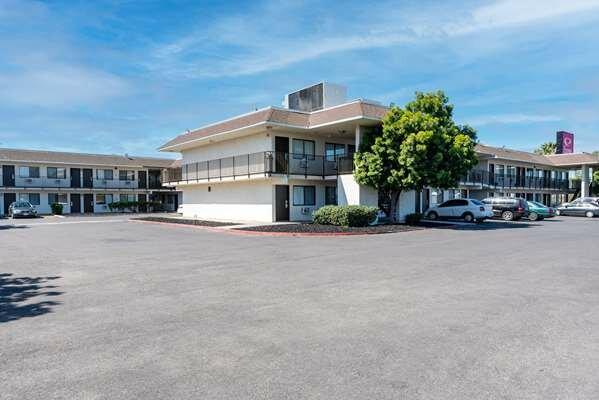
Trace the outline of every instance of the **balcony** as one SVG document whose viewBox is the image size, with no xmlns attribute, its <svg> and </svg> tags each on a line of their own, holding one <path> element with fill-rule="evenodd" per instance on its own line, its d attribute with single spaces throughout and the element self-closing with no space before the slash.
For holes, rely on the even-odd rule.
<svg viewBox="0 0 599 400">
<path fill-rule="evenodd" d="M 335 177 L 340 174 L 352 173 L 353 160 L 348 157 L 331 157 L 319 155 L 309 155 L 267 151 L 186 164 L 181 167 L 166 170 L 162 181 L 168 184 L 206 182 L 224 180 L 249 179 L 259 177 L 266 177 L 274 175 L 283 175 L 316 179 L 325 179 L 329 177 Z"/>
<path fill-rule="evenodd" d="M 502 189 L 521 189 L 544 190 L 552 190 L 564 192 L 571 192 L 576 190 L 567 179 L 548 178 L 525 176 L 510 175 L 493 173 L 483 170 L 472 170 L 465 176 L 461 178 L 459 182 L 461 186 L 470 187 Z"/>
<path fill-rule="evenodd" d="M 70 179 L 60 179 L 43 177 L 29 178 L 17 177 L 15 180 L 15 187 L 30 188 L 70 188 Z"/>
<path fill-rule="evenodd" d="M 138 182 L 134 180 L 120 180 L 116 179 L 110 180 L 94 179 L 93 184 L 93 188 L 114 189 L 138 189 Z"/>
</svg>

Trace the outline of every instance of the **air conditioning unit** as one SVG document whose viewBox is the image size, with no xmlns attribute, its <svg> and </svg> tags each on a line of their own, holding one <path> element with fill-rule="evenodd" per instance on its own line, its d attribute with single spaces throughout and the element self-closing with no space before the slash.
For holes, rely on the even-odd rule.
<svg viewBox="0 0 599 400">
<path fill-rule="evenodd" d="M 302 215 L 309 215 L 311 210 L 309 207 L 303 207 L 301 210 Z"/>
<path fill-rule="evenodd" d="M 28 183 L 32 183 L 33 181 L 33 179 L 29 178 L 25 179 L 25 182 Z"/>
</svg>

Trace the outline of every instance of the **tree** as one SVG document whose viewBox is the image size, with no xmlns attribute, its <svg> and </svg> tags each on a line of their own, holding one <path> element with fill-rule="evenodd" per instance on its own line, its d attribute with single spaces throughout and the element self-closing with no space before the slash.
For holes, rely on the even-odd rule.
<svg viewBox="0 0 599 400">
<path fill-rule="evenodd" d="M 534 153 L 541 155 L 548 155 L 555 154 L 557 150 L 557 146 L 555 142 L 547 142 L 540 145 L 536 150 L 535 148 Z"/>
<path fill-rule="evenodd" d="M 594 171 L 593 174 L 591 185 L 591 189 L 593 194 L 597 196 L 599 196 L 599 171 Z"/>
<path fill-rule="evenodd" d="M 456 125 L 452 118 L 453 106 L 448 103 L 448 97 L 441 91 L 433 93 L 416 92 L 416 98 L 407 104 L 404 109 L 393 105 L 383 119 L 382 129 L 365 133 L 358 152 L 354 156 L 355 167 L 354 177 L 357 182 L 377 189 L 379 193 L 389 204 L 387 211 L 392 221 L 396 221 L 399 198 L 402 192 L 408 190 L 421 190 L 427 186 L 449 189 L 457 186 L 459 179 L 478 163 L 474 148 L 476 143 L 476 132 L 472 127 Z"/>
</svg>

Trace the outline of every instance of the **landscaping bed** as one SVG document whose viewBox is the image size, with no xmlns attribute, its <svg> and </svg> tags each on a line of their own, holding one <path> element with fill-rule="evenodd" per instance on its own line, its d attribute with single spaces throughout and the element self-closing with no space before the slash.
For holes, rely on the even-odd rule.
<svg viewBox="0 0 599 400">
<path fill-rule="evenodd" d="M 331 225 L 325 225 L 310 223 L 301 223 L 297 224 L 280 224 L 257 226 L 238 228 L 232 228 L 235 230 L 261 232 L 286 233 L 296 233 L 333 234 L 337 233 L 342 234 L 377 234 L 412 231 L 426 229 L 425 227 L 405 225 L 406 224 L 394 224 L 359 227 L 347 227 Z"/>
<path fill-rule="evenodd" d="M 132 218 L 132 220 L 152 222 L 169 223 L 200 226 L 215 227 L 238 225 L 235 223 L 229 222 L 225 222 L 211 221 L 191 219 L 162 217 L 142 217 L 138 218 Z"/>
</svg>

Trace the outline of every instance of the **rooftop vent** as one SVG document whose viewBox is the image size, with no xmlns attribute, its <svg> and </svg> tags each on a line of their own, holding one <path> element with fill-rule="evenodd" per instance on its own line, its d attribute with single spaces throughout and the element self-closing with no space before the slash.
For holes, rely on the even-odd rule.
<svg viewBox="0 0 599 400">
<path fill-rule="evenodd" d="M 325 109 L 345 103 L 347 100 L 347 88 L 341 85 L 323 82 L 304 88 L 286 95 L 283 101 L 283 106 L 289 109 L 294 110 L 309 112 Z"/>
</svg>

